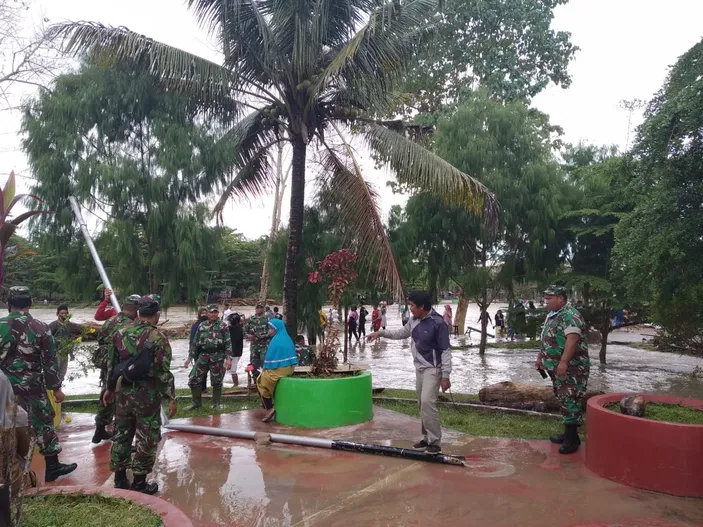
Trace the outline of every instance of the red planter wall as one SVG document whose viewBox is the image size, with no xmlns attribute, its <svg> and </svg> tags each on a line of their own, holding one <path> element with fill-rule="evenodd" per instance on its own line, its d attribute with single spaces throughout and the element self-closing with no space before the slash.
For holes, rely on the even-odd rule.
<svg viewBox="0 0 703 527">
<path fill-rule="evenodd" d="M 625 394 L 608 394 L 589 398 L 587 405 L 587 429 L 585 458 L 587 467 L 597 474 L 608 479 L 634 487 L 687 497 L 703 497 L 703 425 L 691 425 L 670 423 L 629 416 L 603 408 L 604 404 L 619 402 Z M 657 394 L 642 394 L 646 401 L 669 404 L 677 404 L 703 410 L 703 400 L 689 399 Z"/>
</svg>

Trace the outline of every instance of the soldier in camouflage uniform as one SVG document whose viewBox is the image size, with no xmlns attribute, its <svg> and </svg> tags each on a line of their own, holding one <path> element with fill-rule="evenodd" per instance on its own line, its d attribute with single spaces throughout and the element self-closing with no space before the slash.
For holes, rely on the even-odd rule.
<svg viewBox="0 0 703 527">
<path fill-rule="evenodd" d="M 108 353 L 109 383 L 102 401 L 106 407 L 115 401 L 115 430 L 111 452 L 110 468 L 115 474 L 115 488 L 128 489 L 148 494 L 158 493 L 158 484 L 146 482 L 146 477 L 152 470 L 161 436 L 161 403 L 164 398 L 169 400 L 169 419 L 177 413 L 174 379 L 170 369 L 172 353 L 168 339 L 156 328 L 160 315 L 160 298 L 156 295 L 147 295 L 139 300 L 139 315 L 137 321 L 124 327 L 116 332 Z M 148 370 L 142 378 L 130 381 L 125 374 L 117 379 L 114 370 L 117 365 L 146 352 L 151 347 Z M 131 465 L 135 480 L 130 484 L 125 472 Z M 132 441 L 136 434 L 136 451 L 132 460 Z"/>
<path fill-rule="evenodd" d="M 19 405 L 29 413 L 29 424 L 33 433 L 36 437 L 40 452 L 46 459 L 45 481 L 50 482 L 77 469 L 77 464 L 63 464 L 57 459 L 61 449 L 53 422 L 55 414 L 47 396 L 46 390 L 52 390 L 57 403 L 61 403 L 64 397 L 58 372 L 59 367 L 54 340 L 47 325 L 31 316 L 29 312 L 32 302 L 30 290 L 22 285 L 10 288 L 8 296 L 9 315 L 0 319 L 0 366 L 8 378 L 18 399 Z"/>
<path fill-rule="evenodd" d="M 210 372 L 213 395 L 212 396 L 212 408 L 219 411 L 222 389 L 222 385 L 225 371 L 231 369 L 232 357 L 232 348 L 231 337 L 227 323 L 219 320 L 219 308 L 215 303 L 206 307 L 208 316 L 208 320 L 201 322 L 194 339 L 193 351 L 189 361 L 197 356 L 189 376 L 189 386 L 192 392 L 193 404 L 187 409 L 192 410 L 202 406 L 202 379 Z"/>
<path fill-rule="evenodd" d="M 126 298 L 122 306 L 122 311 L 105 322 L 98 333 L 98 348 L 93 357 L 93 365 L 100 370 L 101 392 L 100 396 L 101 402 L 107 388 L 108 374 L 108 354 L 109 348 L 117 331 L 133 323 L 137 316 L 140 295 L 132 295 Z M 106 431 L 106 426 L 112 424 L 114 416 L 114 404 L 107 406 L 101 405 L 95 419 L 96 429 L 92 441 L 95 444 L 111 439 L 112 435 Z"/>
<path fill-rule="evenodd" d="M 583 423 L 583 416 L 585 409 L 585 398 L 590 368 L 585 322 L 581 314 L 568 302 L 566 288 L 559 286 L 552 286 L 545 291 L 546 303 L 549 310 L 541 335 L 541 349 L 536 362 L 537 369 L 547 371 L 552 379 L 555 394 L 561 405 L 565 429 L 564 433 L 549 438 L 554 443 L 561 444 L 559 452 L 563 454 L 570 454 L 576 451 L 580 444 L 578 429 Z"/>
<path fill-rule="evenodd" d="M 302 335 L 298 335 L 295 340 L 295 344 L 296 352 L 298 359 L 298 366 L 311 366 L 315 358 L 315 354 L 311 347 L 305 344 L 305 337 Z"/>
<path fill-rule="evenodd" d="M 265 356 L 271 337 L 268 332 L 270 328 L 268 324 L 269 319 L 265 313 L 264 309 L 265 307 L 264 303 L 260 302 L 256 306 L 255 314 L 246 321 L 244 328 L 244 332 L 246 336 L 250 341 L 250 359 L 249 364 L 255 366 L 252 375 L 255 381 L 263 366 Z"/>
</svg>

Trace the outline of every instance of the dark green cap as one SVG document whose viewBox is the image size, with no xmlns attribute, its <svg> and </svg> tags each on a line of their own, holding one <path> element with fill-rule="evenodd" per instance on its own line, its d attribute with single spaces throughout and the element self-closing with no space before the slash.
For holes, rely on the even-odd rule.
<svg viewBox="0 0 703 527">
<path fill-rule="evenodd" d="M 568 295 L 567 289 L 564 286 L 554 285 L 550 285 L 544 292 L 544 296 L 561 296 L 567 299 Z"/>
<path fill-rule="evenodd" d="M 140 295 L 136 294 L 132 294 L 125 299 L 123 303 L 126 306 L 139 306 L 141 298 L 142 298 Z"/>
<path fill-rule="evenodd" d="M 210 304 L 205 307 L 206 311 L 210 313 L 215 312 L 219 312 L 219 308 L 217 304 Z"/>
<path fill-rule="evenodd" d="M 257 302 L 256 307 L 257 308 L 263 308 L 265 307 L 265 303 L 263 302 Z"/>
<path fill-rule="evenodd" d="M 26 286 L 14 286 L 9 289 L 8 294 L 8 300 L 23 299 L 31 299 L 31 294 L 30 289 Z"/>
</svg>

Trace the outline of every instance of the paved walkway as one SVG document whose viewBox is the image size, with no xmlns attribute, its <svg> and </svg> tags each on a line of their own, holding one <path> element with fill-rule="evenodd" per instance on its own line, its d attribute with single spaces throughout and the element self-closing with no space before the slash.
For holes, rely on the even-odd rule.
<svg viewBox="0 0 703 527">
<path fill-rule="evenodd" d="M 546 442 L 472 437 L 448 430 L 445 435 L 445 452 L 467 456 L 468 468 L 430 464 L 376 456 L 284 445 L 257 446 L 254 442 L 174 432 L 164 434 L 153 476 L 162 488 L 161 497 L 180 507 L 199 527 L 222 526 L 382 526 L 581 527 L 664 527 L 703 526 L 703 502 L 632 489 L 595 476 L 584 467 L 582 452 L 571 456 L 559 456 L 556 446 Z M 419 424 L 415 419 L 377 407 L 373 422 L 341 429 L 309 431 L 259 423 L 262 411 L 250 411 L 189 421 L 200 425 L 263 430 L 407 447 L 418 436 Z M 61 425 L 60 434 L 64 450 L 61 459 L 80 464 L 75 473 L 53 484 L 112 485 L 108 465 L 110 444 L 92 445 L 92 416 L 72 413 L 73 423 Z M 36 455 L 35 468 L 43 476 L 43 459 Z"/>
</svg>

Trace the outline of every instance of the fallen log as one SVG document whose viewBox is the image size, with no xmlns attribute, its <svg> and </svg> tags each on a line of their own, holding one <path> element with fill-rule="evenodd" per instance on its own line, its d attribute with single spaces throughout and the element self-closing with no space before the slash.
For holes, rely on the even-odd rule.
<svg viewBox="0 0 703 527">
<path fill-rule="evenodd" d="M 560 405 L 551 386 L 541 386 L 520 384 L 509 381 L 505 381 L 482 388 L 479 392 L 479 400 L 483 403 L 498 406 L 525 409 L 533 409 L 539 411 L 559 411 Z M 592 391 L 587 392 L 586 399 L 596 395 L 600 395 L 604 393 L 599 391 Z"/>
</svg>

